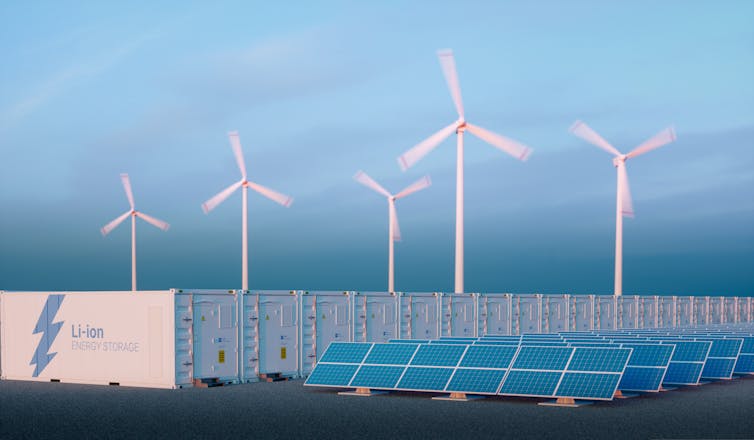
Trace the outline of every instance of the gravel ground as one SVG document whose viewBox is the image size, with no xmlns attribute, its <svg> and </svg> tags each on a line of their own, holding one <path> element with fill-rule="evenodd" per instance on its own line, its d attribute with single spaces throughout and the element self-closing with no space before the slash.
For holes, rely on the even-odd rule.
<svg viewBox="0 0 754 440">
<path fill-rule="evenodd" d="M 491 398 L 468 402 L 436 401 L 421 393 L 394 393 L 366 398 L 336 395 L 338 390 L 304 387 L 301 380 L 272 383 L 259 383 L 202 389 L 166 390 L 15 381 L 0 381 L 0 438 L 269 438 L 332 439 L 355 438 L 426 438 L 607 439 L 754 439 L 754 376 L 742 379 L 715 383 L 577 408 L 544 407 L 536 405 L 539 399 Z"/>
</svg>

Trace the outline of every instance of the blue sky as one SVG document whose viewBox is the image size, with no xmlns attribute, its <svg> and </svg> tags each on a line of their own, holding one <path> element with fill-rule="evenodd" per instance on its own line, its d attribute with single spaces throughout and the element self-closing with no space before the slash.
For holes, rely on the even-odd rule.
<svg viewBox="0 0 754 440">
<path fill-rule="evenodd" d="M 636 217 L 624 221 L 624 294 L 752 294 L 754 290 L 754 66 L 754 3 L 748 1 L 522 2 L 362 2 L 307 2 L 131 3 L 127 6 L 96 2 L 5 2 L 0 5 L 0 49 L 4 55 L 0 78 L 0 204 L 0 288 L 7 290 L 130 289 L 130 232 L 125 224 L 104 239 L 98 229 L 129 207 L 117 175 L 129 172 L 139 210 L 172 223 L 168 233 L 138 223 L 139 288 L 240 288 L 240 194 L 205 216 L 199 204 L 239 178 L 226 133 L 239 130 L 251 179 L 296 198 L 289 210 L 252 193 L 250 197 L 251 287 L 255 289 L 384 290 L 387 282 L 387 206 L 383 198 L 351 180 L 360 168 L 393 192 L 429 173 L 434 186 L 396 203 L 404 241 L 396 245 L 396 289 L 407 291 L 451 291 L 453 284 L 455 150 L 452 138 L 404 174 L 395 157 L 457 118 L 435 54 L 441 47 L 454 50 L 468 120 L 531 146 L 535 153 L 523 164 L 472 137 L 466 143 L 466 290 L 488 292 L 611 293 L 613 272 L 615 172 L 608 154 L 568 133 L 569 124 L 581 118 L 624 153 L 669 124 L 675 124 L 678 141 L 627 163 Z"/>
</svg>

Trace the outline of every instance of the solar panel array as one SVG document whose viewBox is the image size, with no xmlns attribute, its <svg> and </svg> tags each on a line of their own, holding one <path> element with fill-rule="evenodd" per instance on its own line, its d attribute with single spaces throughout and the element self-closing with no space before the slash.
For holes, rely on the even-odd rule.
<svg viewBox="0 0 754 440">
<path fill-rule="evenodd" d="M 511 346 L 471 344 L 360 343 L 332 342 L 304 385 L 392 390 L 550 397 L 611 400 L 615 392 L 632 350 L 621 348 L 587 348 L 532 346 L 527 345 Z"/>
<path fill-rule="evenodd" d="M 391 340 L 387 343 L 355 343 L 335 342 L 331 344 L 304 385 L 370 389 L 599 400 L 612 400 L 616 390 L 626 391 L 655 392 L 662 390 L 663 385 L 696 385 L 703 379 L 729 379 L 735 374 L 754 374 L 754 333 L 708 329 L 634 329 L 628 330 L 565 332 L 554 334 L 525 334 L 517 336 L 451 337 L 436 339 Z"/>
</svg>

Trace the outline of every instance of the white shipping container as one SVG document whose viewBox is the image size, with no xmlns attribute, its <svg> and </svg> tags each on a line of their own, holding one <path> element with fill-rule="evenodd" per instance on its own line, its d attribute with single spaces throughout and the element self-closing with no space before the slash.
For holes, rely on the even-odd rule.
<svg viewBox="0 0 754 440">
<path fill-rule="evenodd" d="M 0 345 L 2 352 L 2 378 L 7 379 L 171 388 L 190 386 L 194 379 L 214 379 L 234 382 L 238 380 L 236 308 L 236 296 L 233 291 L 191 291 L 170 290 L 166 291 L 112 292 L 3 292 L 2 297 L 2 317 L 0 321 Z"/>
<path fill-rule="evenodd" d="M 476 337 L 477 320 L 476 316 L 477 310 L 477 301 L 478 295 L 473 293 L 443 293 L 441 296 L 441 303 L 442 307 L 441 316 L 442 321 L 441 326 L 441 336 L 472 337 Z"/>
<path fill-rule="evenodd" d="M 258 363 L 257 374 L 277 374 L 287 377 L 299 377 L 299 352 L 301 333 L 303 326 L 299 325 L 300 313 L 298 296 L 296 291 L 253 291 L 245 295 L 244 304 L 256 300 L 258 315 L 256 332 L 252 330 L 248 333 L 256 333 L 257 339 L 256 345 L 258 351 L 256 355 L 247 352 L 245 356 L 251 361 L 250 357 L 256 357 Z M 254 325 L 251 320 L 246 325 Z M 248 375 L 244 379 L 249 380 Z"/>
<path fill-rule="evenodd" d="M 677 326 L 677 296 L 658 296 L 658 326 L 664 328 L 673 328 Z"/>
<path fill-rule="evenodd" d="M 309 375 L 331 342 L 350 342 L 352 333 L 351 326 L 351 297 L 349 291 L 339 292 L 332 292 L 300 291 L 300 309 L 302 314 L 301 325 L 301 347 L 299 371 L 300 375 L 305 376 Z"/>
<path fill-rule="evenodd" d="M 693 311 L 694 318 L 693 325 L 700 326 L 710 324 L 710 317 L 709 313 L 710 299 L 708 296 L 703 296 L 701 297 L 693 297 Z"/>
<path fill-rule="evenodd" d="M 694 307 L 694 298 L 687 296 L 678 296 L 676 299 L 676 327 L 688 327 L 693 326 L 695 322 Z"/>
<path fill-rule="evenodd" d="M 657 296 L 643 296 L 639 298 L 639 328 L 655 328 L 659 326 L 659 321 L 658 317 L 659 313 L 659 301 Z"/>
<path fill-rule="evenodd" d="M 639 325 L 639 297 L 634 295 L 623 295 L 618 297 L 617 296 L 616 306 L 618 311 L 617 316 L 617 327 L 621 329 L 636 329 Z"/>
<path fill-rule="evenodd" d="M 751 310 L 752 308 L 752 303 L 754 303 L 750 297 L 739 297 L 738 302 L 738 322 L 743 322 L 747 323 L 750 322 L 754 322 Z"/>
<path fill-rule="evenodd" d="M 542 325 L 542 294 L 516 294 L 512 299 L 512 308 L 513 334 L 519 335 L 525 333 L 541 333 Z"/>
<path fill-rule="evenodd" d="M 615 329 L 617 325 L 616 312 L 616 297 L 612 295 L 607 296 L 603 295 L 595 295 L 595 329 L 607 330 L 611 330 Z"/>
<path fill-rule="evenodd" d="M 511 314 L 512 294 L 481 294 L 478 299 L 478 334 L 479 336 L 492 335 L 512 335 L 511 324 L 512 326 Z"/>
<path fill-rule="evenodd" d="M 400 313 L 400 339 L 435 339 L 439 338 L 440 332 L 440 294 L 436 292 L 434 293 L 400 293 L 398 298 Z"/>
<path fill-rule="evenodd" d="M 709 297 L 708 304 L 708 324 L 721 324 L 726 322 L 725 315 L 725 298 L 717 296 L 715 297 Z"/>
<path fill-rule="evenodd" d="M 586 331 L 593 330 L 594 326 L 594 295 L 570 295 L 570 306 L 571 322 L 570 331 Z"/>
<path fill-rule="evenodd" d="M 723 322 L 728 323 L 738 323 L 740 318 L 738 309 L 739 307 L 739 297 L 722 297 L 724 310 L 723 317 Z"/>
<path fill-rule="evenodd" d="M 352 301 L 352 311 L 353 333 L 352 340 L 356 342 L 386 342 L 391 339 L 399 338 L 398 327 L 398 303 L 396 293 L 380 292 L 353 292 L 351 297 Z"/>
<path fill-rule="evenodd" d="M 569 306 L 570 306 L 569 295 L 566 294 L 562 295 L 545 295 L 542 300 L 543 310 L 543 326 L 542 331 L 546 333 L 552 333 L 570 330 L 569 323 L 570 319 Z"/>
</svg>

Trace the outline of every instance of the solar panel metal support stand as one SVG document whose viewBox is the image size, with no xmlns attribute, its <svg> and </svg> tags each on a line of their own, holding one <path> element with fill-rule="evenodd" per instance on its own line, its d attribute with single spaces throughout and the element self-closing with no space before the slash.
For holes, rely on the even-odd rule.
<svg viewBox="0 0 754 440">
<path fill-rule="evenodd" d="M 581 400 L 577 400 L 573 398 L 558 398 L 553 401 L 541 402 L 537 405 L 544 406 L 571 407 L 579 407 L 593 404 L 592 401 Z"/>
<path fill-rule="evenodd" d="M 677 389 L 677 387 L 671 386 L 667 387 L 663 386 L 661 386 L 659 390 L 661 392 L 673 391 Z"/>
<path fill-rule="evenodd" d="M 387 394 L 387 391 L 375 391 L 368 388 L 357 388 L 353 391 L 338 392 L 338 395 L 368 397 L 379 395 Z"/>
<path fill-rule="evenodd" d="M 443 396 L 436 396 L 431 398 L 434 400 L 459 401 L 469 401 L 473 400 L 484 399 L 485 396 L 478 395 L 474 395 L 470 396 L 464 393 L 450 393 L 449 395 Z"/>
<path fill-rule="evenodd" d="M 624 393 L 620 390 L 617 390 L 614 395 L 614 398 L 620 399 L 624 399 L 638 397 L 640 393 Z"/>
</svg>

